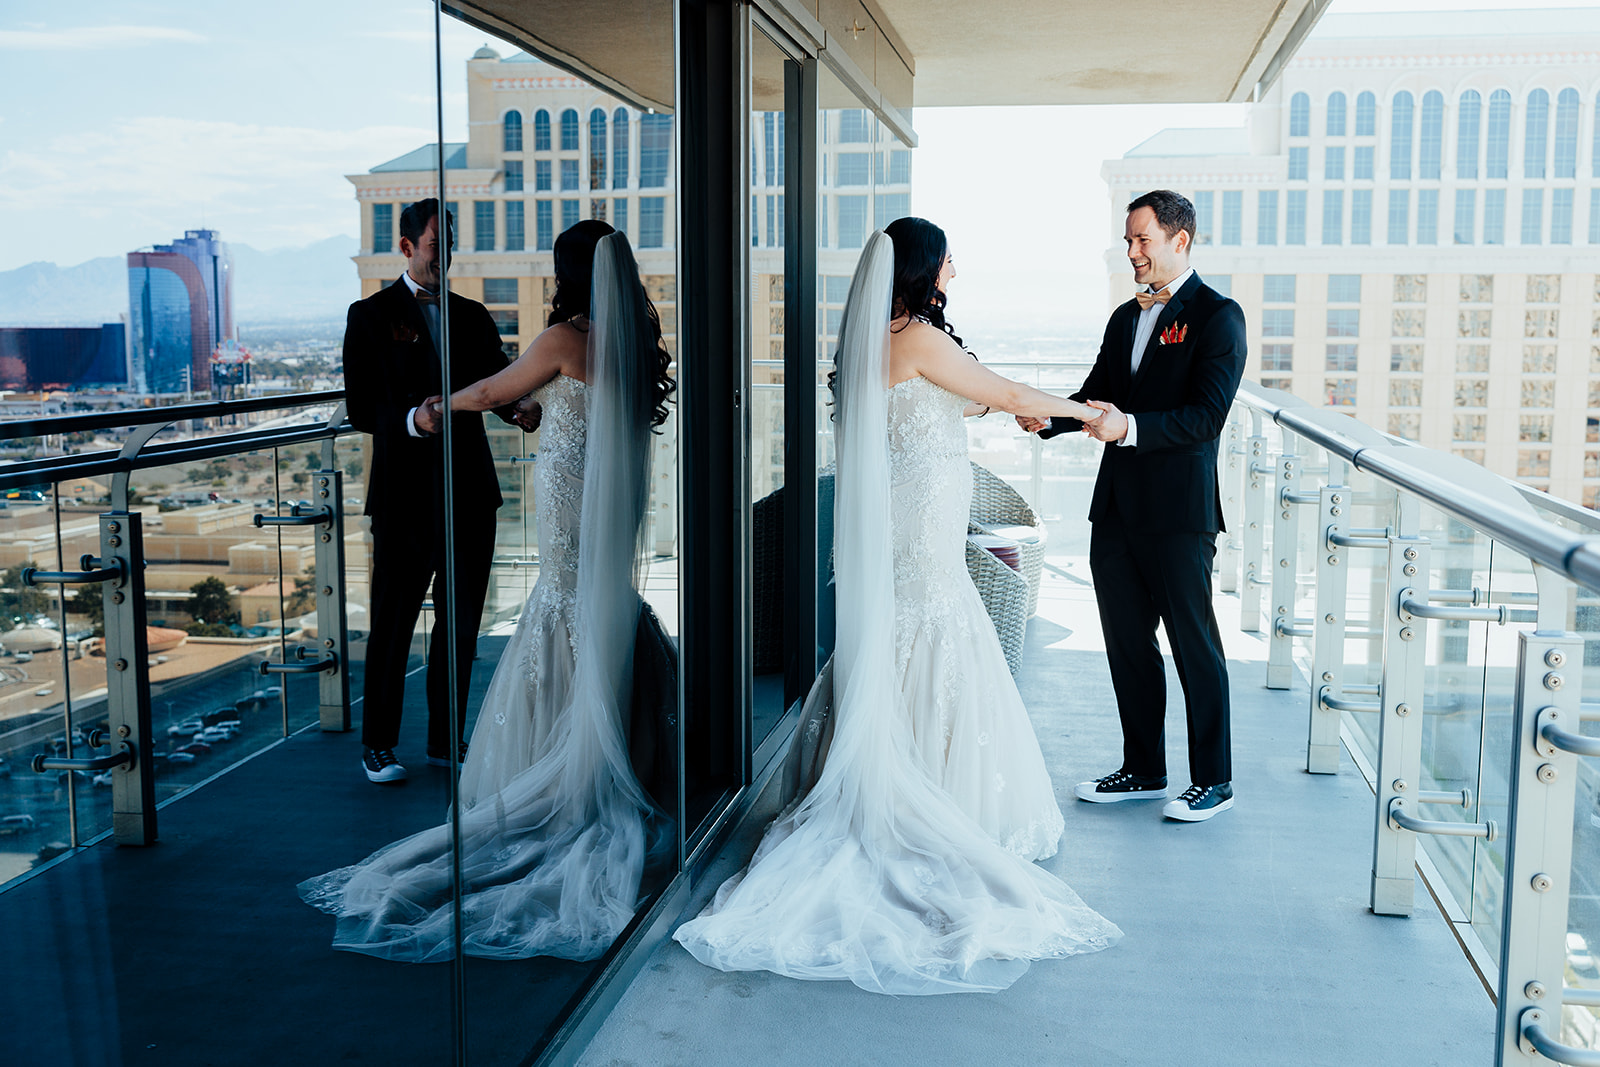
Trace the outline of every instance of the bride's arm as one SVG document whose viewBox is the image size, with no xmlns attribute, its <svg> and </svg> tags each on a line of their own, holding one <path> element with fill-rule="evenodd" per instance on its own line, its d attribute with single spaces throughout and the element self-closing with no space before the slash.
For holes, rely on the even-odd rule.
<svg viewBox="0 0 1600 1067">
<path fill-rule="evenodd" d="M 952 393 L 966 397 L 980 407 L 978 413 L 968 409 L 968 414 L 981 413 L 981 408 L 1040 418 L 1061 416 L 1093 422 L 1102 413 L 1085 404 L 1042 391 L 999 375 L 985 367 L 962 349 L 948 335 L 934 327 L 919 323 L 909 328 L 896 339 L 906 346 L 911 365 L 921 374 Z"/>
<path fill-rule="evenodd" d="M 516 401 L 547 383 L 559 373 L 581 378 L 586 351 L 586 335 L 568 323 L 560 323 L 541 332 L 518 359 L 501 371 L 453 393 L 450 402 L 453 411 L 485 411 Z"/>
</svg>

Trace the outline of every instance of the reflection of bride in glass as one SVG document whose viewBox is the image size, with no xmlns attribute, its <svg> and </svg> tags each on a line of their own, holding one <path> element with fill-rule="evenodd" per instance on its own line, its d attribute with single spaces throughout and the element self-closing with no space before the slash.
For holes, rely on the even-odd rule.
<svg viewBox="0 0 1600 1067">
<path fill-rule="evenodd" d="M 1002 379 L 967 356 L 942 322 L 943 288 L 952 272 L 943 232 L 923 219 L 902 218 L 870 239 L 851 284 L 838 344 L 834 558 L 838 607 L 836 652 L 805 703 L 794 752 L 803 798 L 770 825 L 747 868 L 723 885 L 707 908 L 673 935 L 700 961 L 723 970 L 767 970 L 802 979 L 848 979 L 864 989 L 900 995 L 994 990 L 1006 987 L 1035 959 L 1095 951 L 1117 941 L 1121 932 L 1031 860 L 1054 854 L 1063 824 L 1046 767 L 992 626 L 964 566 L 964 541 L 972 489 L 963 416 L 972 400 L 1021 414 L 1095 416 L 1091 408 Z"/>
<path fill-rule="evenodd" d="M 630 763 L 627 730 L 636 633 L 660 634 L 637 592 L 637 568 L 649 489 L 650 442 L 672 388 L 658 318 L 643 290 L 627 240 L 604 223 L 589 220 L 564 232 L 555 244 L 557 283 L 550 324 L 511 367 L 451 396 L 452 410 L 488 410 L 530 394 L 544 407 L 535 497 L 541 565 L 538 580 L 490 683 L 471 738 L 460 778 L 462 941 L 465 954 L 498 959 L 544 955 L 590 960 L 604 952 L 636 912 L 644 867 L 670 844 L 669 817 L 646 795 Z M 434 961 L 453 956 L 449 823 L 393 843 L 359 863 L 300 883 L 302 899 L 339 917 L 333 947 L 399 960 Z"/>
</svg>

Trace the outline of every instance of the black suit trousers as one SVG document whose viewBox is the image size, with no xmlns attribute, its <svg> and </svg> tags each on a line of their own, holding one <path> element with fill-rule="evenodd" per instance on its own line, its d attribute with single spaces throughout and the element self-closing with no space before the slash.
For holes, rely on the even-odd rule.
<svg viewBox="0 0 1600 1067">
<path fill-rule="evenodd" d="M 459 727 L 464 736 L 468 692 L 479 624 L 486 595 L 495 542 L 495 511 L 458 512 L 455 531 L 455 604 L 446 589 L 445 540 L 441 509 L 433 509 L 433 515 L 373 516 L 369 645 L 365 667 L 362 724 L 363 744 L 374 749 L 393 748 L 398 744 L 407 664 L 421 606 L 431 583 L 434 618 L 429 648 L 426 687 L 429 716 L 426 748 L 437 755 L 451 751 L 449 722 L 446 612 L 454 607 L 456 613 Z"/>
<path fill-rule="evenodd" d="M 1156 635 L 1158 623 L 1164 625 L 1186 701 L 1191 781 L 1202 786 L 1232 780 L 1228 680 L 1221 635 L 1213 610 L 1211 574 L 1217 534 L 1200 532 L 1144 533 L 1130 528 L 1113 514 L 1092 524 L 1090 562 L 1124 738 L 1123 770 L 1142 776 L 1166 776 L 1165 732 L 1166 696 L 1165 668 Z"/>
</svg>

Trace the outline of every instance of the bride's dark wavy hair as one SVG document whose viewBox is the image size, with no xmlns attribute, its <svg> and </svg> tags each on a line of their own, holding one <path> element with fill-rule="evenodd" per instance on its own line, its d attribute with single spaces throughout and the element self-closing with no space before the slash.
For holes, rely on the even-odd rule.
<svg viewBox="0 0 1600 1067">
<path fill-rule="evenodd" d="M 908 216 L 892 221 L 884 230 L 893 243 L 894 253 L 891 317 L 905 315 L 926 320 L 950 336 L 962 349 L 967 348 L 945 319 L 946 295 L 937 286 L 938 276 L 948 253 L 948 238 L 942 228 L 925 219 Z"/>
<path fill-rule="evenodd" d="M 554 262 L 556 285 L 547 327 L 582 317 L 586 323 L 574 327 L 586 332 L 591 300 L 594 258 L 597 244 L 603 238 L 618 231 L 603 221 L 591 219 L 578 222 L 558 236 L 554 244 Z M 675 384 L 669 375 L 671 358 L 663 342 L 659 313 L 640 286 L 643 305 L 651 326 L 656 367 L 648 368 L 654 377 L 653 392 L 652 427 L 659 427 L 666 419 Z"/>
</svg>

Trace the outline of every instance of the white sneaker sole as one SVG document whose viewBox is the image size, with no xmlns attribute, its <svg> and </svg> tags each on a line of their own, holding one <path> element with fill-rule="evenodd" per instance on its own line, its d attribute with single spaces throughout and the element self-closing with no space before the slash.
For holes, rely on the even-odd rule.
<svg viewBox="0 0 1600 1067">
<path fill-rule="evenodd" d="M 407 776 L 406 769 L 402 766 L 392 766 L 378 772 L 374 772 L 367 768 L 363 760 L 362 768 L 370 782 L 381 784 L 405 780 Z"/>
<path fill-rule="evenodd" d="M 1194 811 L 1180 801 L 1176 801 L 1166 806 L 1163 811 L 1163 815 L 1167 818 L 1179 821 L 1192 822 L 1201 822 L 1209 819 L 1233 806 L 1234 798 L 1231 797 L 1212 807 L 1201 811 Z"/>
<path fill-rule="evenodd" d="M 1135 800 L 1166 799 L 1169 795 L 1169 787 L 1154 790 L 1130 792 L 1106 793 L 1097 792 L 1096 787 L 1097 783 L 1091 781 L 1077 784 L 1074 791 L 1078 799 L 1092 803 L 1110 803 Z"/>
</svg>

